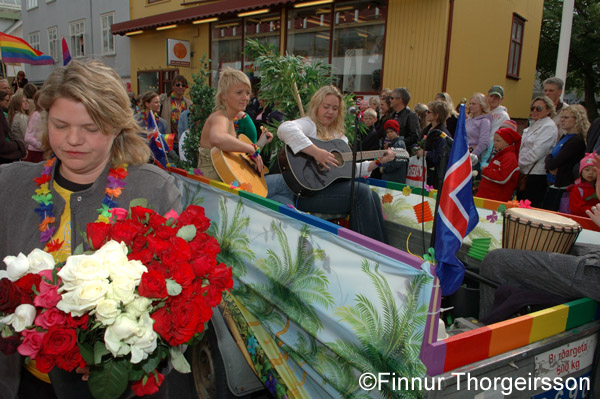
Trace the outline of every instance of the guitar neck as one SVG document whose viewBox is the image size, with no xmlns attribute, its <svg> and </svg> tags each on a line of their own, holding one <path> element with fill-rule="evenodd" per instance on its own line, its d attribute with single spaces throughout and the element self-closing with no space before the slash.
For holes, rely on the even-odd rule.
<svg viewBox="0 0 600 399">
<path fill-rule="evenodd" d="M 356 160 L 359 161 L 365 160 L 374 159 L 383 155 L 384 155 L 385 151 L 386 150 L 375 150 L 371 151 L 367 151 L 357 152 L 356 155 Z M 352 152 L 344 152 L 346 153 L 341 153 L 342 158 L 345 162 L 349 161 L 353 161 L 352 160 L 353 155 Z"/>
</svg>

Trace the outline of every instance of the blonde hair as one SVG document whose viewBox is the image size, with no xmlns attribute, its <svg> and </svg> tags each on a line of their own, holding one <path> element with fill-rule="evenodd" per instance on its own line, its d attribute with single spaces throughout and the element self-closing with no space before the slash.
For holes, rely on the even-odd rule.
<svg viewBox="0 0 600 399">
<path fill-rule="evenodd" d="M 155 97 L 159 97 L 159 96 L 156 92 L 151 90 L 146 92 L 141 95 L 140 100 L 141 104 L 140 104 L 143 109 L 146 110 L 146 104 L 147 102 L 151 102 Z"/>
<path fill-rule="evenodd" d="M 479 103 L 481 108 L 482 114 L 486 114 L 490 112 L 489 105 L 487 101 L 487 99 L 485 95 L 481 93 L 474 93 L 470 99 L 474 99 L 477 103 Z M 470 108 L 469 110 L 468 114 L 471 114 Z"/>
<path fill-rule="evenodd" d="M 545 105 L 547 110 L 551 110 L 550 111 L 549 117 L 552 118 L 556 115 L 556 112 L 555 107 L 553 102 L 549 97 L 545 96 L 537 96 L 531 101 L 530 106 L 531 108 L 535 102 L 538 101 L 542 101 Z"/>
<path fill-rule="evenodd" d="M 27 98 L 21 93 L 15 93 L 10 99 L 8 107 L 8 122 L 12 125 L 14 118 L 17 113 L 22 113 L 28 116 L 27 112 L 22 111 L 22 107 L 23 101 Z"/>
<path fill-rule="evenodd" d="M 113 166 L 124 164 L 136 165 L 146 163 L 150 157 L 150 151 L 148 145 L 137 133 L 143 131 L 134 118 L 127 93 L 119 75 L 111 68 L 99 61 L 93 60 L 84 62 L 73 59 L 67 66 L 57 68 L 49 75 L 40 91 L 39 104 L 41 111 L 44 131 L 42 141 L 44 151 L 51 151 L 48 136 L 48 113 L 57 99 L 63 98 L 80 103 L 84 106 L 92 120 L 105 135 L 116 135 L 111 148 L 111 158 Z"/>
<path fill-rule="evenodd" d="M 215 101 L 215 106 L 213 111 L 224 110 L 225 106 L 222 99 L 222 96 L 227 93 L 230 89 L 232 87 L 239 84 L 244 84 L 251 90 L 251 84 L 249 79 L 247 75 L 243 72 L 239 70 L 234 69 L 230 67 L 226 67 L 220 72 L 219 78 Z"/>
<path fill-rule="evenodd" d="M 589 129 L 590 125 L 588 118 L 586 109 L 581 105 L 577 104 L 575 105 L 571 105 L 565 108 L 561 111 L 561 115 L 567 113 L 567 112 L 574 116 L 576 121 L 575 124 L 576 132 L 585 138 Z"/>
<path fill-rule="evenodd" d="M 450 115 L 451 110 L 448 103 L 444 101 L 436 100 L 438 101 L 432 101 L 427 104 L 428 109 L 431 111 L 436 118 L 436 123 L 439 124 L 445 123 L 445 122 Z"/>
<path fill-rule="evenodd" d="M 340 91 L 332 85 L 322 87 L 313 94 L 309 104 L 309 110 L 307 114 L 316 125 L 317 129 L 317 136 L 321 139 L 326 140 L 343 137 L 345 128 L 344 124 L 345 110 L 345 105 L 343 97 Z M 339 101 L 339 105 L 337 117 L 330 126 L 326 127 L 320 122 L 317 116 L 318 109 L 325 99 L 326 95 L 335 95 Z"/>
<path fill-rule="evenodd" d="M 370 108 L 367 108 L 363 113 L 363 117 L 369 115 L 367 116 L 371 116 L 377 119 L 377 113 L 374 109 Z"/>
<path fill-rule="evenodd" d="M 455 107 L 453 103 L 453 101 L 449 93 L 445 92 L 440 92 L 438 93 L 437 93 L 434 99 L 435 100 L 439 100 L 448 103 L 451 110 L 451 115 L 453 115 L 458 116 L 458 112 L 456 112 Z"/>
</svg>

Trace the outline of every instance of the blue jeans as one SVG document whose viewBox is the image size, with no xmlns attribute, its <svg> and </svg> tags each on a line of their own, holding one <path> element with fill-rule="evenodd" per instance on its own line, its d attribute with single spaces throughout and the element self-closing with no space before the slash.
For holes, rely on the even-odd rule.
<svg viewBox="0 0 600 399">
<path fill-rule="evenodd" d="M 295 196 L 289 189 L 285 183 L 283 176 L 280 174 L 270 174 L 265 176 L 265 180 L 267 187 L 268 193 L 267 198 L 287 205 L 295 205 Z"/>
</svg>

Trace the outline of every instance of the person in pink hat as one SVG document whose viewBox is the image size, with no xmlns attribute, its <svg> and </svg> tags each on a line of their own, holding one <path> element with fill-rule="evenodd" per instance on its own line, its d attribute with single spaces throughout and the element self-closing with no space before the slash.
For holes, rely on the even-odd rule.
<svg viewBox="0 0 600 399">
<path fill-rule="evenodd" d="M 494 135 L 493 147 L 496 152 L 490 161 L 489 165 L 482 170 L 482 178 L 475 196 L 504 202 L 511 200 L 520 174 L 518 162 L 518 156 L 521 139 L 520 135 L 516 130 L 509 127 L 504 127 L 497 130 Z"/>
<path fill-rule="evenodd" d="M 587 217 L 586 211 L 590 210 L 600 202 L 596 193 L 596 189 L 597 171 L 596 172 L 594 157 L 595 153 L 589 153 L 580 161 L 579 174 L 580 178 L 576 180 L 574 184 L 568 187 L 567 190 L 569 193 L 569 208 L 571 214 L 579 216 Z"/>
</svg>

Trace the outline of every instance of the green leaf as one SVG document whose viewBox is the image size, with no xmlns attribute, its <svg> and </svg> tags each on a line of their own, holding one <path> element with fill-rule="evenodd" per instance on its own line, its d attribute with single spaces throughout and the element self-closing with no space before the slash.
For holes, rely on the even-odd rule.
<svg viewBox="0 0 600 399">
<path fill-rule="evenodd" d="M 129 373 L 129 377 L 128 375 L 129 380 L 134 382 L 138 381 L 144 377 L 147 373 L 138 365 L 134 365 L 130 368 Z M 143 363 L 146 364 L 146 362 Z"/>
<path fill-rule="evenodd" d="M 191 368 L 182 351 L 181 352 L 181 347 L 171 347 L 170 350 L 171 359 L 170 359 L 174 369 L 181 373 L 187 374 L 191 372 Z"/>
<path fill-rule="evenodd" d="M 177 233 L 176 236 L 181 238 L 188 242 L 192 241 L 196 235 L 196 227 L 193 225 L 187 225 L 180 228 Z"/>
<path fill-rule="evenodd" d="M 130 364 L 128 360 L 124 358 L 111 359 L 99 366 L 92 367 L 88 382 L 89 389 L 95 399 L 112 399 L 117 398 L 127 389 Z"/>
<path fill-rule="evenodd" d="M 110 353 L 106 347 L 103 341 L 96 341 L 94 345 L 94 360 L 93 364 L 95 365 L 99 365 L 102 361 L 102 357 L 105 355 Z"/>
<path fill-rule="evenodd" d="M 145 374 L 148 374 L 157 368 L 159 364 L 162 360 L 162 357 L 160 351 L 155 351 L 146 359 L 141 366 Z M 141 377 L 137 379 L 138 381 Z"/>
<path fill-rule="evenodd" d="M 73 254 L 74 255 L 80 255 L 84 253 L 84 250 L 83 243 L 81 243 L 74 249 Z"/>
<path fill-rule="evenodd" d="M 129 206 L 131 208 L 137 206 L 148 208 L 148 200 L 145 198 L 137 198 L 130 201 Z"/>
<path fill-rule="evenodd" d="M 79 350 L 82 357 L 84 359 L 87 364 L 94 364 L 94 350 L 91 344 L 86 343 L 78 342 Z"/>
<path fill-rule="evenodd" d="M 176 296 L 180 294 L 182 290 L 182 288 L 180 284 L 175 281 L 171 279 L 166 279 L 166 286 L 169 296 Z"/>
</svg>

